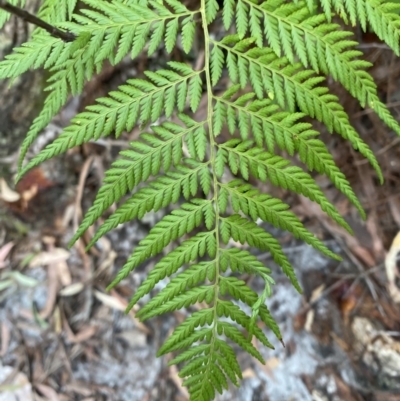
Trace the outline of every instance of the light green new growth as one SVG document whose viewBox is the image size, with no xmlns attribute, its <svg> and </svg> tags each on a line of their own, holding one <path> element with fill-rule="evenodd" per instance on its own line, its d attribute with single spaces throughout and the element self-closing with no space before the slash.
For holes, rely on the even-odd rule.
<svg viewBox="0 0 400 401">
<path fill-rule="evenodd" d="M 76 0 L 44 0 L 37 15 L 47 22 L 76 36 L 73 42 L 65 42 L 36 27 L 31 38 L 0 63 L 0 78 L 12 80 L 29 69 L 43 68 L 48 71 L 47 97 L 41 113 L 34 120 L 21 149 L 19 178 L 33 167 L 76 146 L 110 135 L 119 136 L 139 125 L 142 134 L 120 156 L 106 173 L 103 185 L 72 240 L 71 245 L 116 202 L 124 201 L 98 229 L 89 247 L 118 225 L 173 204 L 181 204 L 156 224 L 139 244 L 109 287 L 117 286 L 130 272 L 153 256 L 162 255 L 129 303 L 128 311 L 166 277 L 170 278 L 169 284 L 140 309 L 137 315 L 142 320 L 195 305 L 195 311 L 178 326 L 159 351 L 158 355 L 179 351 L 170 363 L 182 365 L 180 373 L 193 401 L 210 401 L 230 383 L 240 385 L 241 373 L 232 344 L 238 345 L 261 362 L 263 357 L 251 340 L 253 336 L 265 346 L 273 348 L 266 336 L 265 326 L 283 343 L 279 329 L 265 304 L 274 283 L 269 269 L 238 243 L 269 252 L 297 290 L 301 291 L 295 272 L 277 240 L 258 223 L 262 221 L 289 232 L 331 258 L 339 258 L 307 229 L 282 201 L 262 192 L 253 182 L 267 182 L 309 198 L 338 224 L 351 232 L 350 227 L 320 189 L 310 172 L 324 173 L 340 192 L 365 216 L 362 206 L 317 132 L 304 118 L 312 118 L 324 124 L 329 132 L 339 134 L 368 159 L 381 181 L 382 175 L 374 154 L 352 126 L 345 110 L 325 82 L 328 75 L 341 84 L 364 107 L 371 108 L 395 133 L 400 134 L 400 126 L 378 96 L 376 85 L 368 70 L 371 64 L 363 60 L 352 31 L 358 23 L 364 31 L 371 30 L 400 56 L 400 5 L 384 0 L 229 0 L 206 0 L 187 2 L 172 0 L 82 0 L 82 7 L 76 8 Z M 131 79 L 77 115 L 58 137 L 24 166 L 23 161 L 31 144 L 71 96 L 81 94 L 85 83 L 101 70 L 105 61 L 115 65 L 127 57 L 135 58 L 145 51 L 150 56 L 162 47 L 170 54 L 183 52 L 204 61 L 198 70 L 188 63 L 174 61 L 172 56 L 163 69 L 145 72 L 141 78 Z M 258 295 L 237 277 L 240 272 L 258 276 L 264 281 L 264 290 Z M 206 106 L 205 119 L 199 119 L 197 111 L 203 98 Z M 0 10 L 0 27 L 8 18 L 8 14 Z M 250 315 L 241 309 L 239 301 L 251 307 Z M 171 244 L 179 244 L 164 256 L 163 249 Z M 301 160 L 302 168 L 292 164 L 293 156 Z M 23 7 L 25 0 L 12 0 L 11 4 Z M 193 50 L 196 37 L 196 48 L 203 47 L 202 57 Z"/>
</svg>

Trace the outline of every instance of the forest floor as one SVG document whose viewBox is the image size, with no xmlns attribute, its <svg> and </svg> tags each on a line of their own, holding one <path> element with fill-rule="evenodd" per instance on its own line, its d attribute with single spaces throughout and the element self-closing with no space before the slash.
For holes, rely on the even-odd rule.
<svg viewBox="0 0 400 401">
<path fill-rule="evenodd" d="M 130 298 L 155 263 L 155 259 L 140 267 L 110 293 L 104 289 L 138 243 L 165 212 L 147 215 L 141 222 L 133 221 L 107 235 L 90 252 L 84 253 L 85 242 L 91 233 L 70 250 L 67 245 L 100 185 L 105 171 L 121 149 L 139 134 L 137 129 L 118 139 L 100 140 L 72 150 L 30 172 L 15 189 L 12 181 L 25 122 L 18 113 L 9 118 L 10 110 L 27 110 L 23 105 L 37 95 L 20 81 L 14 91 L 3 88 L 3 100 L 0 104 L 0 193 L 3 200 L 0 204 L 0 401 L 34 400 L 63 401 L 77 400 L 92 401 L 184 401 L 188 398 L 174 367 L 167 367 L 168 358 L 156 358 L 157 349 L 188 312 L 181 311 L 142 323 L 135 318 L 135 310 L 126 316 L 123 312 Z M 244 377 L 241 389 L 232 388 L 218 400 L 270 401 L 400 401 L 400 299 L 397 278 L 390 286 L 385 258 L 400 228 L 400 138 L 388 130 L 370 110 L 362 110 L 354 100 L 332 81 L 330 85 L 350 114 L 352 123 L 376 154 L 382 167 L 385 183 L 380 185 L 371 167 L 344 141 L 325 132 L 323 126 L 317 126 L 340 168 L 349 179 L 367 212 L 367 221 L 363 221 L 349 202 L 322 176 L 317 181 L 354 230 L 354 237 L 340 229 L 328 219 L 309 201 L 264 185 L 263 189 L 279 196 L 290 204 L 306 226 L 343 258 L 342 263 L 327 259 L 286 233 L 265 227 L 279 238 L 302 283 L 304 295 L 297 294 L 267 253 L 257 256 L 272 268 L 276 284 L 273 295 L 267 302 L 283 333 L 285 348 L 271 337 L 275 350 L 264 349 L 256 344 L 266 361 L 266 365 L 259 364 L 243 353 L 238 354 Z M 117 67 L 109 66 L 86 87 L 81 97 L 72 99 L 41 135 L 29 155 L 34 154 L 59 133 L 75 113 L 124 82 L 128 78 L 141 75 L 146 66 L 163 67 L 163 54 L 134 62 L 127 60 Z M 359 35 L 362 50 L 374 65 L 371 71 L 378 85 L 380 95 L 396 118 L 400 120 L 400 60 L 373 36 Z M 253 289 L 258 289 L 259 281 L 252 280 Z M 394 255 L 394 270 L 399 274 Z"/>
</svg>

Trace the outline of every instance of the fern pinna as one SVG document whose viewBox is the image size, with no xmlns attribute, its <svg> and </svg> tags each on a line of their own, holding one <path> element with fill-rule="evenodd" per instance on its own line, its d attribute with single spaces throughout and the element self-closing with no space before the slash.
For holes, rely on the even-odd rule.
<svg viewBox="0 0 400 401">
<path fill-rule="evenodd" d="M 114 203 L 128 197 L 98 229 L 89 246 L 118 225 L 185 199 L 184 203 L 157 223 L 134 251 L 109 288 L 116 286 L 134 269 L 151 257 L 158 255 L 174 240 L 180 244 L 160 259 L 131 300 L 128 310 L 152 290 L 160 280 L 170 276 L 170 283 L 139 310 L 138 315 L 143 320 L 202 302 L 201 306 L 178 326 L 159 351 L 159 355 L 179 351 L 171 363 L 183 365 L 180 372 L 193 400 L 211 400 L 231 382 L 237 386 L 242 375 L 231 344 L 235 343 L 263 363 L 263 357 L 251 341 L 253 336 L 267 347 L 272 347 L 259 320 L 281 340 L 281 334 L 265 302 L 274 283 L 269 269 L 254 256 L 231 241 L 270 252 L 294 286 L 301 291 L 293 269 L 277 240 L 256 223 L 261 220 L 288 231 L 325 254 L 337 258 L 323 243 L 310 233 L 282 201 L 262 192 L 250 183 L 250 177 L 290 190 L 315 202 L 336 222 L 351 232 L 350 228 L 307 171 L 325 174 L 364 216 L 363 208 L 317 132 L 304 118 L 310 117 L 323 123 L 331 133 L 339 134 L 368 159 L 382 181 L 382 175 L 373 153 L 351 125 L 344 109 L 325 83 L 327 74 L 337 81 L 365 107 L 371 108 L 398 135 L 400 127 L 379 98 L 375 83 L 367 71 L 371 64 L 364 61 L 351 32 L 341 26 L 359 24 L 363 30 L 371 30 L 399 56 L 400 22 L 399 5 L 385 0 L 264 0 L 207 0 L 182 2 L 175 0 L 84 0 L 74 15 L 76 0 L 44 0 L 37 17 L 70 34 L 71 41 L 39 28 L 34 30 L 30 41 L 18 48 L 0 64 L 0 77 L 12 79 L 32 68 L 45 68 L 49 73 L 46 101 L 41 112 L 33 122 L 21 149 L 19 178 L 31 168 L 71 148 L 112 134 L 118 136 L 139 124 L 143 132 L 111 166 L 93 204 L 72 240 L 71 245 Z M 169 60 L 165 69 L 146 71 L 142 79 L 132 79 L 78 114 L 59 136 L 23 167 L 23 161 L 30 145 L 66 102 L 69 95 L 80 95 L 87 80 L 101 70 L 105 59 L 115 65 L 126 57 L 136 58 L 142 51 L 151 55 L 163 46 L 170 55 L 175 48 L 195 59 L 193 47 L 195 36 L 199 45 L 204 45 L 204 63 L 198 70 L 190 64 Z M 244 272 L 261 277 L 266 288 L 258 295 L 236 276 Z M 208 106 L 205 119 L 198 119 L 196 113 L 203 95 Z M 301 160 L 303 168 L 292 165 L 291 160 L 279 155 L 281 149 Z M 233 136 L 226 141 L 219 135 L 224 128 Z M 237 300 L 248 305 L 252 313 L 244 313 Z M 220 27 L 216 35 L 209 33 L 213 25 Z M 12 0 L 12 5 L 23 6 L 24 0 Z M 7 13 L 2 12 L 0 22 L 6 21 Z M 229 170 L 235 178 L 229 182 Z"/>
</svg>

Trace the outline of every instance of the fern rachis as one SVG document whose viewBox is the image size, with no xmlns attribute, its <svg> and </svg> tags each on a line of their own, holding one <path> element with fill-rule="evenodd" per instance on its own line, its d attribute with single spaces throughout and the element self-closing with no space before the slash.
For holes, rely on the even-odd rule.
<svg viewBox="0 0 400 401">
<path fill-rule="evenodd" d="M 281 334 L 266 305 L 274 284 L 271 271 L 248 251 L 230 246 L 232 241 L 270 252 L 297 290 L 301 291 L 294 270 L 276 239 L 256 222 L 261 220 L 288 231 L 330 257 L 338 257 L 306 229 L 285 203 L 261 191 L 250 183 L 250 177 L 300 194 L 315 202 L 338 224 L 350 231 L 350 227 L 318 186 L 310 172 L 324 173 L 365 217 L 362 206 L 315 129 L 302 118 L 310 117 L 323 123 L 329 132 L 339 134 L 368 159 L 382 181 L 382 175 L 374 154 L 351 125 L 349 117 L 337 98 L 323 82 L 329 74 L 365 107 L 370 107 L 395 133 L 400 134 L 400 126 L 380 100 L 375 83 L 367 71 L 371 64 L 364 61 L 351 32 L 331 21 L 336 12 L 346 25 L 359 23 L 363 30 L 371 29 L 399 55 L 400 5 L 380 0 L 312 0 L 300 1 L 278 0 L 224 0 L 222 8 L 216 0 L 193 1 L 193 10 L 176 0 L 83 0 L 83 7 L 75 12 L 76 0 L 44 0 L 37 16 L 75 40 L 69 41 L 37 27 L 31 39 L 0 63 L 0 78 L 14 78 L 31 68 L 45 68 L 49 73 L 47 98 L 42 111 L 33 123 L 22 146 L 19 178 L 31 168 L 75 146 L 113 134 L 117 136 L 139 124 L 141 133 L 111 166 L 93 204 L 73 238 L 72 244 L 114 203 L 128 197 L 98 229 L 88 247 L 92 246 L 105 234 L 120 224 L 186 199 L 184 203 L 160 220 L 140 243 L 109 287 L 115 286 L 134 269 L 151 257 L 161 254 L 166 246 L 177 241 L 176 247 L 158 261 L 129 303 L 128 311 L 154 288 L 160 280 L 170 276 L 170 283 L 137 313 L 142 320 L 202 302 L 208 306 L 193 313 L 178 326 L 159 351 L 159 355 L 181 351 L 170 363 L 185 364 L 181 371 L 193 400 L 211 400 L 231 382 L 238 386 L 241 374 L 231 343 L 235 343 L 262 362 L 262 356 L 250 341 L 253 336 L 267 347 L 273 347 L 257 324 L 258 319 L 282 342 Z M 204 46 L 204 63 L 197 71 L 187 62 L 168 61 L 165 68 L 146 72 L 142 78 L 131 79 L 77 115 L 58 137 L 23 167 L 22 163 L 29 147 L 71 95 L 80 95 L 86 81 L 101 70 L 105 60 L 117 65 L 124 57 L 136 58 L 144 51 L 150 56 L 163 47 L 169 55 L 173 50 L 192 55 L 195 32 L 201 32 Z M 236 276 L 244 272 L 260 277 L 264 284 L 263 293 L 257 294 Z M 206 119 L 200 120 L 197 113 L 202 96 L 207 99 Z M 304 167 L 294 166 L 290 159 L 280 156 L 278 150 L 299 158 Z M 225 33 L 220 37 L 211 33 L 214 22 L 220 22 Z M 248 316 L 234 301 L 246 303 L 253 312 Z M 220 134 L 225 129 L 233 137 L 228 140 Z M 0 22 L 4 23 L 8 15 L 0 11 Z M 23 7 L 24 1 L 13 0 L 12 4 Z"/>
</svg>

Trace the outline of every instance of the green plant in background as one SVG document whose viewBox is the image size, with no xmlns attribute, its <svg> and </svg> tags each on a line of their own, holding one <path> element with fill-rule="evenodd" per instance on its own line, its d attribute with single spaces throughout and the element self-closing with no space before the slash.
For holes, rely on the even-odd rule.
<svg viewBox="0 0 400 401">
<path fill-rule="evenodd" d="M 129 309 L 166 277 L 170 277 L 169 284 L 139 310 L 138 316 L 143 320 L 201 302 L 208 306 L 194 312 L 178 327 L 159 350 L 158 355 L 181 351 L 170 363 L 183 365 L 180 371 L 193 400 L 211 400 L 231 382 L 239 386 L 241 371 L 231 344 L 235 343 L 263 363 L 263 357 L 250 341 L 253 335 L 266 347 L 272 347 L 265 334 L 256 323 L 260 320 L 282 341 L 280 332 L 265 303 L 273 283 L 270 270 L 250 253 L 235 245 L 231 240 L 271 253 L 297 290 L 301 291 L 293 269 L 277 240 L 256 223 L 259 219 L 287 231 L 329 256 L 339 258 L 301 224 L 285 203 L 264 193 L 248 182 L 250 177 L 290 190 L 315 202 L 338 224 L 350 231 L 350 227 L 326 197 L 307 170 L 325 174 L 365 217 L 362 206 L 316 131 L 302 118 L 310 117 L 323 123 L 331 133 L 339 134 L 368 159 L 381 181 L 382 175 L 373 153 L 351 125 L 346 112 L 324 82 L 329 74 L 365 107 L 371 108 L 391 129 L 400 135 L 400 127 L 379 98 L 375 84 L 367 69 L 372 65 L 363 59 L 350 28 L 344 29 L 339 23 L 372 31 L 399 55 L 400 23 L 399 4 L 381 0 L 308 0 L 304 1 L 266 0 L 207 0 L 182 2 L 175 0 L 85 0 L 75 15 L 76 0 L 44 0 L 37 16 L 60 30 L 35 28 L 30 40 L 0 63 L 0 78 L 11 80 L 31 68 L 45 68 L 49 73 L 46 102 L 27 134 L 21 150 L 19 178 L 33 167 L 71 148 L 112 134 L 118 136 L 139 124 L 142 132 L 111 166 L 93 204 L 72 240 L 71 245 L 113 204 L 129 194 L 128 199 L 99 227 L 89 246 L 118 225 L 178 202 L 183 197 L 186 201 L 156 224 L 136 248 L 109 288 L 115 286 L 140 264 L 161 253 L 168 244 L 179 239 L 179 245 L 160 259 L 129 303 Z M 23 167 L 23 161 L 28 149 L 41 131 L 61 109 L 70 95 L 80 95 L 86 81 L 102 69 L 105 60 L 115 65 L 127 56 L 135 58 L 145 51 L 150 56 L 162 46 L 171 55 L 175 47 L 195 58 L 192 48 L 195 36 L 204 47 L 204 63 L 197 71 L 188 63 L 169 60 L 164 69 L 145 72 L 143 79 L 131 79 L 77 115 L 58 137 Z M 258 295 L 236 276 L 244 272 L 260 276 L 266 285 L 264 291 Z M 291 160 L 278 155 L 276 150 L 284 150 L 291 156 L 297 155 L 304 168 L 292 165 Z M 206 96 L 207 110 L 205 120 L 196 115 L 202 96 Z M 225 125 L 233 138 L 224 141 L 220 134 Z M 248 315 L 236 301 L 247 304 L 252 312 Z M 228 85 L 226 92 L 221 91 L 223 76 Z M 228 181 L 226 171 L 238 178 Z M 12 4 L 22 6 L 24 1 L 13 0 Z M 215 22 L 219 28 L 210 33 Z"/>
</svg>

